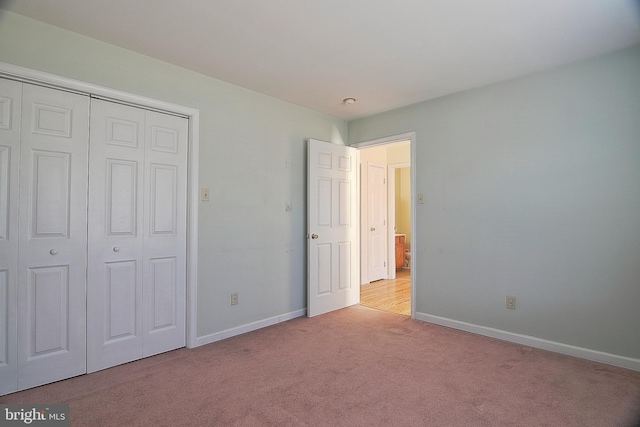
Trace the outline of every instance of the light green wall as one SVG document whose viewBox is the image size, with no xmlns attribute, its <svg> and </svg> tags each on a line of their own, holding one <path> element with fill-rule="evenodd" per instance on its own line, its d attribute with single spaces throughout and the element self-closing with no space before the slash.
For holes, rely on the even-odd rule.
<svg viewBox="0 0 640 427">
<path fill-rule="evenodd" d="M 0 61 L 14 64 L 200 109 L 200 186 L 210 188 L 211 201 L 199 203 L 198 335 L 205 335 L 305 308 L 305 139 L 310 137 L 342 144 L 348 133 L 350 143 L 416 130 L 416 190 L 425 195 L 425 204 L 417 206 L 416 225 L 421 252 L 413 254 L 419 312 L 633 358 L 640 358 L 640 269 L 640 119 L 640 46 L 548 71 L 437 99 L 349 123 L 234 86 L 176 66 L 3 11 L 0 15 Z M 506 293 L 517 296 L 517 309 L 511 312 L 503 307 Z M 239 291 L 240 305 L 229 306 L 229 293 Z M 285 213 L 287 202 L 294 210 Z"/>
<path fill-rule="evenodd" d="M 351 143 L 407 132 L 416 131 L 416 191 L 424 193 L 425 203 L 417 205 L 415 242 L 420 252 L 412 254 L 416 271 L 417 312 L 635 359 L 640 359 L 640 100 L 640 45 L 618 52 L 490 86 L 475 89 L 350 122 L 348 135 Z M 506 294 L 517 296 L 517 310 L 505 309 Z"/>
<path fill-rule="evenodd" d="M 314 138 L 342 144 L 347 134 L 347 122 L 191 72 L 185 69 L 10 13 L 1 13 L 0 18 L 0 61 L 14 64 L 199 109 L 200 113 L 200 142 L 199 185 L 210 188 L 211 201 L 199 204 L 198 335 L 202 336 L 306 308 L 306 211 L 306 138 Z M 231 291 L 239 292 L 239 306 L 229 305 Z M 285 212 L 286 203 L 291 203 L 292 212 Z"/>
</svg>

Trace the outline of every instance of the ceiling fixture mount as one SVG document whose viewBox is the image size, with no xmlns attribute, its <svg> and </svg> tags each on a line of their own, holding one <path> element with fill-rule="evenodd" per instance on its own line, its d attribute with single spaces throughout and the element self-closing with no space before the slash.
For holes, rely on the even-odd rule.
<svg viewBox="0 0 640 427">
<path fill-rule="evenodd" d="M 342 100 L 342 103 L 346 105 L 354 104 L 356 101 L 356 99 L 352 97 L 347 97 Z"/>
</svg>

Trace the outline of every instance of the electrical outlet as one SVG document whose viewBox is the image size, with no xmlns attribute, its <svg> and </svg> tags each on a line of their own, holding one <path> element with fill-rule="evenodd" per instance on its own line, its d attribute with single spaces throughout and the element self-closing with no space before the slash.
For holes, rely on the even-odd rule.
<svg viewBox="0 0 640 427">
<path fill-rule="evenodd" d="M 506 296 L 506 308 L 510 309 L 515 310 L 516 306 L 516 298 L 513 296 Z"/>
<path fill-rule="evenodd" d="M 231 305 L 237 305 L 238 303 L 238 294 L 237 292 L 233 292 L 232 294 L 231 292 Z"/>
</svg>

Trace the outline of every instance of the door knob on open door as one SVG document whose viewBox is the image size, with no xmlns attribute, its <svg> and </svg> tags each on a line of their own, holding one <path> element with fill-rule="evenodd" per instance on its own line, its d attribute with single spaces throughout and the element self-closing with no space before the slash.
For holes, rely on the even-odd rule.
<svg viewBox="0 0 640 427">
<path fill-rule="evenodd" d="M 312 239 L 318 239 L 319 236 L 317 234 L 313 233 L 311 236 Z"/>
<path fill-rule="evenodd" d="M 371 231 L 375 231 L 375 227 L 371 227 L 370 231 L 371 229 Z"/>
</svg>

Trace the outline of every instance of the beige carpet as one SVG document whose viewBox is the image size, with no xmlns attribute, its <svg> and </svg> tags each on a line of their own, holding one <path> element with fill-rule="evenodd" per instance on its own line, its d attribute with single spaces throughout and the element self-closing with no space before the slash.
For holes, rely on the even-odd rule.
<svg viewBox="0 0 640 427">
<path fill-rule="evenodd" d="M 0 403 L 70 403 L 72 426 L 580 426 L 638 426 L 640 421 L 640 373 L 474 335 L 358 306 L 314 318 L 302 318 L 191 350 L 182 349 L 136 362 L 0 398 Z"/>
</svg>

